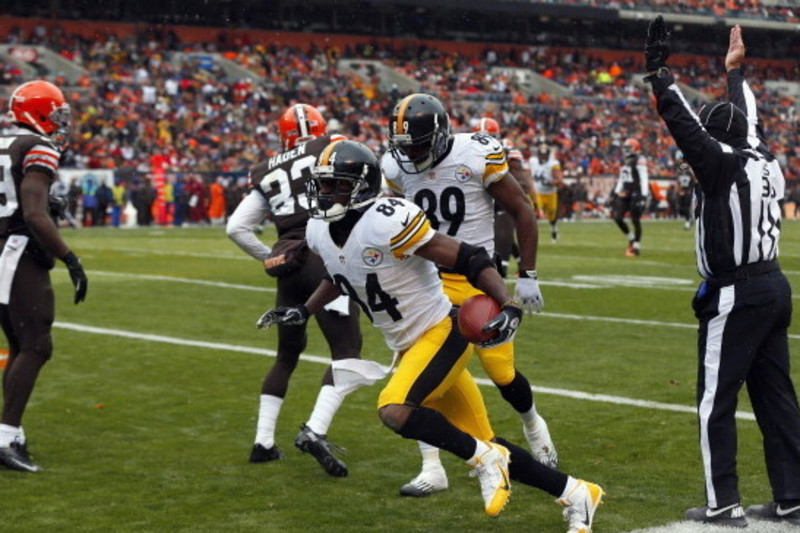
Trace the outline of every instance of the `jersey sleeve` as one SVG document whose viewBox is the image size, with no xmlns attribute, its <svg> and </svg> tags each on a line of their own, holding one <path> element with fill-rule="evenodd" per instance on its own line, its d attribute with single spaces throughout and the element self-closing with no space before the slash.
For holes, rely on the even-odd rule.
<svg viewBox="0 0 800 533">
<path fill-rule="evenodd" d="M 423 211 L 414 203 L 398 198 L 387 198 L 382 200 L 377 204 L 374 212 L 384 215 L 372 226 L 382 233 L 382 239 L 388 239 L 389 247 L 393 255 L 399 259 L 413 255 L 415 251 L 429 241 L 435 233 Z"/>
<path fill-rule="evenodd" d="M 55 175 L 58 170 L 59 166 L 60 153 L 53 147 L 45 144 L 36 144 L 28 150 L 23 159 L 22 164 L 22 170 L 23 174 L 29 171 L 34 170 L 43 172 L 49 175 Z"/>
<path fill-rule="evenodd" d="M 473 136 L 471 141 L 475 148 L 476 152 L 480 154 L 483 164 L 482 181 L 485 188 L 502 178 L 507 174 L 509 169 L 505 150 L 501 143 L 497 140 L 490 136 L 485 135 L 479 137 Z"/>
<path fill-rule="evenodd" d="M 399 181 L 396 163 L 390 154 L 386 152 L 381 159 L 381 169 L 383 177 L 382 188 L 385 192 L 393 195 L 402 197 L 403 195 L 402 185 Z"/>
</svg>

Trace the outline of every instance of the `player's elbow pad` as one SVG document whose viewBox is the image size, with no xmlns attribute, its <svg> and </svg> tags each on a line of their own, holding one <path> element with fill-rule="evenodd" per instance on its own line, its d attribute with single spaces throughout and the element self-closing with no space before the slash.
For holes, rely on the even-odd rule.
<svg viewBox="0 0 800 533">
<path fill-rule="evenodd" d="M 459 248 L 456 262 L 454 269 L 456 273 L 466 276 L 471 285 L 475 286 L 482 271 L 487 268 L 495 268 L 494 262 L 483 247 L 476 247 L 462 242 Z"/>
</svg>

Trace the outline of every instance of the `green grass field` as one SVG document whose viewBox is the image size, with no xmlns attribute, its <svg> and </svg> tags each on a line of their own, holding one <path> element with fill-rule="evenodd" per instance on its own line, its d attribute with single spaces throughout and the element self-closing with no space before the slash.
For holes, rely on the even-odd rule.
<svg viewBox="0 0 800 533">
<path fill-rule="evenodd" d="M 90 280 L 87 302 L 74 307 L 67 272 L 61 267 L 52 272 L 58 303 L 54 356 L 41 375 L 24 420 L 31 452 L 45 471 L 35 476 L 0 470 L 0 524 L 3 531 L 28 532 L 405 531 L 566 531 L 559 508 L 548 494 L 517 484 L 507 509 L 496 520 L 485 516 L 478 484 L 457 458 L 444 457 L 452 489 L 424 500 L 399 498 L 397 489 L 418 472 L 417 444 L 402 439 L 381 425 L 374 411 L 380 384 L 356 392 L 346 400 L 331 429 L 330 439 L 348 449 L 349 478 L 329 478 L 311 457 L 294 450 L 293 439 L 313 406 L 324 366 L 312 358 L 298 364 L 279 422 L 277 440 L 288 459 L 257 466 L 246 462 L 253 439 L 261 379 L 270 365 L 277 334 L 255 330 L 255 319 L 274 302 L 273 280 L 226 238 L 223 228 L 150 229 L 128 230 L 97 229 L 63 230 L 67 241 L 82 258 Z M 609 533 L 662 525 L 679 520 L 686 508 L 703 503 L 702 473 L 693 410 L 696 367 L 694 318 L 689 305 L 697 281 L 691 236 L 678 221 L 645 222 L 642 257 L 624 258 L 624 238 L 611 221 L 561 223 L 561 242 L 551 245 L 543 225 L 538 266 L 546 303 L 544 313 L 525 320 L 517 339 L 517 363 L 535 386 L 538 409 L 547 419 L 565 472 L 603 484 L 607 503 L 596 513 L 595 531 Z M 756 422 L 739 419 L 741 491 L 746 505 L 770 499 Z M 482 387 L 497 434 L 524 445 L 520 421 L 492 386 Z M 800 282 L 800 225 L 785 222 L 780 261 L 791 282 Z M 365 323 L 365 357 L 388 363 L 391 356 L 377 332 Z M 314 326 L 310 329 L 308 355 L 327 357 L 326 344 Z M 800 326 L 796 320 L 790 332 L 793 353 L 800 353 Z M 744 391 L 739 409 L 750 411 Z"/>
</svg>

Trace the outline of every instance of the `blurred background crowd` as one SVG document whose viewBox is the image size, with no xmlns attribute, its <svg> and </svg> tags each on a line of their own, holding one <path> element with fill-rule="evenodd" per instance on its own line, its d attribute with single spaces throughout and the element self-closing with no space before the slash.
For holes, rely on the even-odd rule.
<svg viewBox="0 0 800 533">
<path fill-rule="evenodd" d="M 30 70 L 62 87 L 72 106 L 75 130 L 61 168 L 106 170 L 111 179 L 73 177 L 63 186 L 77 225 L 119 224 L 136 210 L 136 224 L 222 224 L 246 191 L 246 176 L 251 165 L 281 150 L 275 119 L 288 104 L 305 101 L 322 110 L 331 129 L 368 145 L 380 154 L 387 149 L 386 122 L 396 101 L 410 92 L 434 93 L 449 108 L 455 131 L 470 131 L 478 119 L 488 115 L 499 121 L 503 132 L 527 157 L 542 139 L 554 146 L 565 173 L 564 206 L 597 215 L 587 206 L 602 205 L 604 191 L 594 179 L 616 177 L 621 159 L 621 144 L 628 136 L 640 139 L 654 178 L 669 181 L 677 176 L 676 150 L 641 81 L 644 22 L 634 9 L 675 13 L 676 43 L 683 50 L 676 73 L 696 90 L 697 102 L 724 97 L 723 42 L 730 18 L 743 23 L 748 50 L 748 77 L 757 96 L 773 152 L 782 160 L 793 196 L 800 166 L 797 113 L 798 33 L 773 25 L 797 23 L 795 2 L 622 0 L 607 2 L 568 0 L 536 3 L 508 0 L 473 8 L 493 11 L 472 42 L 464 27 L 474 28 L 470 1 L 463 2 L 464 24 L 440 19 L 432 2 L 394 4 L 406 7 L 404 17 L 378 12 L 380 2 L 316 2 L 314 12 L 280 0 L 254 15 L 249 0 L 222 2 L 227 12 L 204 11 L 187 20 L 180 1 L 159 9 L 156 2 L 103 1 L 103 8 L 89 9 L 85 1 L 12 1 L 8 16 L 0 19 L 0 97 L 4 105 L 13 87 L 30 78 Z M 68 76 L 41 59 L 42 46 L 78 68 L 79 76 Z M 672 216 L 666 191 L 653 215 Z M 506 20 L 508 40 L 485 44 L 504 31 L 493 23 Z M 538 89 L 531 90 L 524 73 L 533 73 Z M 295 40 L 269 39 L 301 32 Z M 715 46 L 702 46 L 714 34 Z M 124 24 L 103 23 L 104 16 Z M 280 8 L 281 16 L 266 16 Z"/>
</svg>

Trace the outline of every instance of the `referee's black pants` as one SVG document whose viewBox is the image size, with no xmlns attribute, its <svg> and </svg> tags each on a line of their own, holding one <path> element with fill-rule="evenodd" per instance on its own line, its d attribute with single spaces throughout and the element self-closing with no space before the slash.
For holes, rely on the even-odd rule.
<svg viewBox="0 0 800 533">
<path fill-rule="evenodd" d="M 704 282 L 693 300 L 693 308 L 699 321 L 698 340 L 698 371 L 697 396 L 700 444 L 704 468 L 707 502 L 710 507 L 723 507 L 740 502 L 736 467 L 737 439 L 735 414 L 739 389 L 746 383 L 755 415 L 764 439 L 764 453 L 774 500 L 800 499 L 800 410 L 794 386 L 791 379 L 787 331 L 792 315 L 791 287 L 780 269 L 722 286 Z"/>
</svg>

